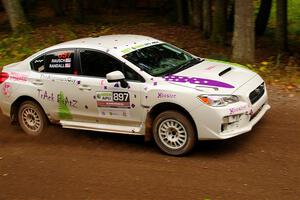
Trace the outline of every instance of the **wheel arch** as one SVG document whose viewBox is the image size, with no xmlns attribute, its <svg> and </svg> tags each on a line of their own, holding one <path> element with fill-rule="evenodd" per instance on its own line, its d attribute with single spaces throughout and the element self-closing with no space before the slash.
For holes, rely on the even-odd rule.
<svg viewBox="0 0 300 200">
<path fill-rule="evenodd" d="M 49 120 L 47 115 L 43 107 L 37 100 L 32 97 L 28 96 L 21 96 L 19 97 L 12 103 L 10 111 L 10 116 L 12 124 L 18 124 L 18 109 L 23 102 L 28 101 L 32 101 L 38 104 L 42 109 L 46 115 L 47 119 Z"/>
<path fill-rule="evenodd" d="M 161 113 L 165 111 L 170 110 L 178 111 L 183 114 L 191 121 L 195 131 L 196 131 L 195 134 L 197 134 L 197 128 L 194 120 L 188 111 L 183 107 L 177 104 L 168 102 L 163 102 L 165 103 L 160 103 L 151 108 L 150 113 L 149 111 L 146 118 L 145 129 L 145 140 L 147 141 L 152 140 L 153 135 L 153 123 L 155 118 Z"/>
</svg>

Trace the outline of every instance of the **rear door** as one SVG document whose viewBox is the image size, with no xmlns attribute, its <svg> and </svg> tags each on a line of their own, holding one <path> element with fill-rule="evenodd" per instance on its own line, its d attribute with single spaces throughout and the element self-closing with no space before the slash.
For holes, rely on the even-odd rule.
<svg viewBox="0 0 300 200">
<path fill-rule="evenodd" d="M 79 83 L 77 77 L 78 65 L 76 53 L 76 49 L 59 49 L 47 53 L 33 60 L 31 64 L 34 70 L 31 74 L 30 79 L 35 88 L 35 96 L 38 101 L 46 108 L 53 119 L 58 120 L 81 120 L 83 117 L 81 112 L 81 108 L 85 105 L 80 104 L 80 97 L 77 93 Z"/>
</svg>

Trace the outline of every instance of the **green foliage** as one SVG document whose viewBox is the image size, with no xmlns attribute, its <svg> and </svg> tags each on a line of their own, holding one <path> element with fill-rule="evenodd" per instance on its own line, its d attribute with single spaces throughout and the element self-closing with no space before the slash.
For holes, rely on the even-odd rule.
<svg viewBox="0 0 300 200">
<path fill-rule="evenodd" d="M 26 34 L 22 36 L 15 36 L 7 37 L 9 36 L 4 36 L 4 38 L 1 38 L 0 47 L 0 66 L 11 62 L 15 62 L 23 59 L 27 57 L 26 56 L 31 54 L 33 52 L 28 47 L 29 40 Z"/>
<path fill-rule="evenodd" d="M 300 1 L 298 0 L 287 0 L 288 2 L 288 30 L 289 34 L 300 36 L 300 11 L 299 13 L 300 7 Z M 271 13 L 268 25 L 269 30 L 266 31 L 268 31 L 267 34 L 271 35 L 276 26 L 276 0 L 273 0 L 272 2 L 272 6 Z M 256 0 L 254 1 L 255 11 L 255 15 L 257 15 L 259 8 L 260 4 L 260 0 Z M 271 30 L 271 34 L 270 33 Z"/>
<path fill-rule="evenodd" d="M 300 1 L 298 0 L 288 0 L 288 30 L 289 34 L 294 34 L 300 36 L 300 11 L 299 13 L 300 7 Z M 269 24 L 269 28 L 274 29 L 276 26 L 276 1 L 274 0 L 272 6 L 271 14 Z"/>
<path fill-rule="evenodd" d="M 288 29 L 290 33 L 293 33 L 299 36 L 300 36 L 300 2 L 299 0 L 288 0 Z"/>
<path fill-rule="evenodd" d="M 71 25 L 63 23 L 58 25 L 55 27 L 50 26 L 42 30 L 38 29 L 22 34 L 8 34 L 0 35 L 0 67 L 11 63 L 20 61 L 45 48 L 61 42 L 76 39 L 77 35 L 71 30 Z"/>
</svg>

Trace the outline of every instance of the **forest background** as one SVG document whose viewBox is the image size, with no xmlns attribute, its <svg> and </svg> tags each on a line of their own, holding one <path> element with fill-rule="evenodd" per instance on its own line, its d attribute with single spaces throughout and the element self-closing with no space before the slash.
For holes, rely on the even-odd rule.
<svg viewBox="0 0 300 200">
<path fill-rule="evenodd" d="M 19 61 L 44 48 L 62 42 L 83 37 L 98 36 L 110 34 L 139 34 L 151 36 L 172 43 L 201 57 L 240 63 L 261 74 L 270 85 L 274 85 L 283 89 L 294 92 L 300 91 L 300 0 L 294 0 L 125 0 L 121 1 L 113 0 L 74 0 L 70 1 L 62 0 L 1 0 L 0 5 L 0 67 L 10 63 Z"/>
</svg>

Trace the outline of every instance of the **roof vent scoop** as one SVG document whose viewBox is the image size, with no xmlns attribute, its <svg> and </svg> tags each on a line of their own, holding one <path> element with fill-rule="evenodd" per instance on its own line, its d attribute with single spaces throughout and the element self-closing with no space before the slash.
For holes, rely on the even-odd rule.
<svg viewBox="0 0 300 200">
<path fill-rule="evenodd" d="M 230 71 L 231 71 L 231 69 L 233 68 L 229 67 L 219 73 L 219 76 L 221 76 L 225 74 Z"/>
</svg>

